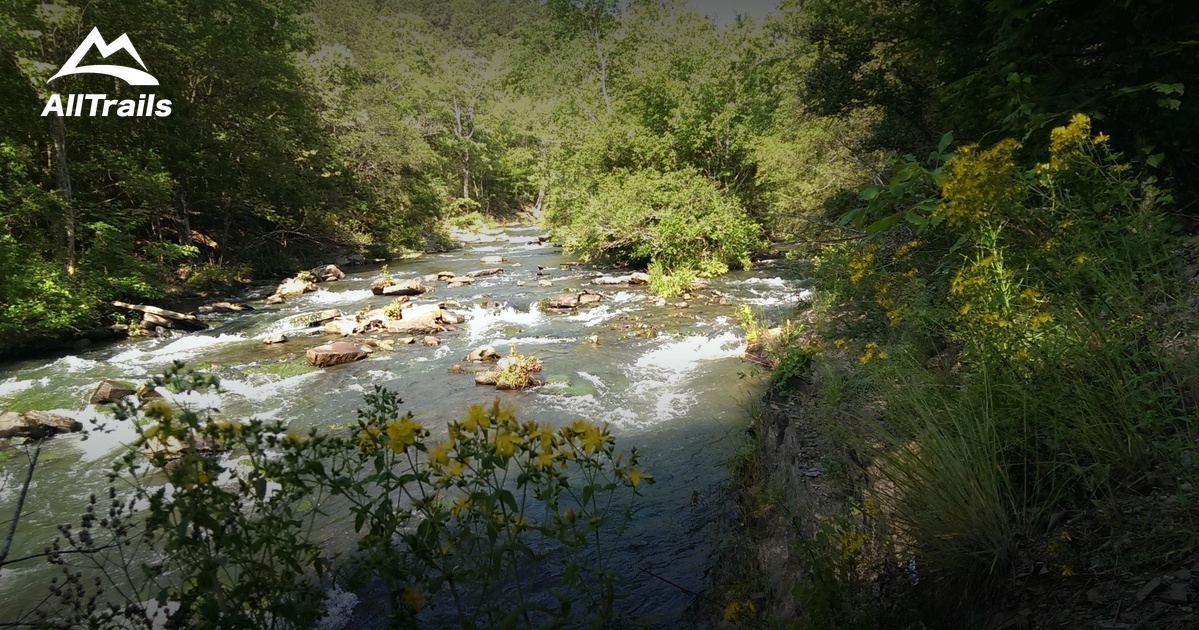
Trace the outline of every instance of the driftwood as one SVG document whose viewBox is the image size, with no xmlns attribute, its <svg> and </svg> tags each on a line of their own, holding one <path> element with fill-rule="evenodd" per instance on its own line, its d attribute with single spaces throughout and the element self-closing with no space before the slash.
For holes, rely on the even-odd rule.
<svg viewBox="0 0 1199 630">
<path fill-rule="evenodd" d="M 123 303 L 115 300 L 112 304 L 116 307 L 136 311 L 143 313 L 145 320 L 154 324 L 171 328 L 178 328 L 186 330 L 203 330 L 209 328 L 208 324 L 193 315 L 181 313 L 153 306 Z"/>
</svg>

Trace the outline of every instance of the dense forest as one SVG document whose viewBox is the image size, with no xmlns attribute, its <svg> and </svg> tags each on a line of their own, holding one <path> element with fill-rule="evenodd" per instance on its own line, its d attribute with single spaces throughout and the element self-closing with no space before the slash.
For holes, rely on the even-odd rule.
<svg viewBox="0 0 1199 630">
<path fill-rule="evenodd" d="M 750 266 L 777 246 L 811 263 L 817 297 L 787 322 L 759 322 L 746 310 L 746 328 L 772 373 L 773 396 L 802 410 L 839 464 L 840 518 L 795 527 L 806 569 L 785 586 L 764 587 L 750 561 L 732 577 L 726 618 L 741 622 L 790 605 L 817 627 L 857 627 L 964 618 L 1034 563 L 1065 579 L 1076 573 L 1111 575 L 1193 556 L 1196 467 L 1196 220 L 1199 208 L 1199 118 L 1195 101 L 1199 19 L 1185 2 L 786 0 L 768 17 L 720 23 L 672 0 L 377 0 L 214 0 L 104 3 L 0 1 L 0 341 L 0 348 L 80 334 L 116 322 L 112 300 L 153 302 L 186 295 L 213 295 L 351 255 L 377 257 L 453 246 L 447 230 L 517 219 L 541 221 L 567 250 L 584 259 L 646 270 L 653 292 L 683 294 L 699 279 Z M 110 40 L 126 32 L 174 108 L 169 117 L 40 116 L 51 93 L 125 93 L 130 87 L 110 77 L 77 74 L 47 82 L 94 26 Z M 755 453 L 736 468 L 752 514 L 769 513 L 768 435 L 784 433 L 767 414 L 754 420 Z M 887 604 L 874 586 L 895 577 L 928 597 Z M 901 579 L 909 558 L 919 558 L 922 581 Z M 1134 500 L 1148 505 L 1135 519 L 1119 508 Z"/>
</svg>

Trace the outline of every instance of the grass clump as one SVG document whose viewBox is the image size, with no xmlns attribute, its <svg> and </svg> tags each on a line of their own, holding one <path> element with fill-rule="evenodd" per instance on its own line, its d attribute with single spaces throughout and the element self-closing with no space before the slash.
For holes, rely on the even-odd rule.
<svg viewBox="0 0 1199 630">
<path fill-rule="evenodd" d="M 526 389 L 540 384 L 532 375 L 541 371 L 542 367 L 540 360 L 533 356 L 523 355 L 513 348 L 508 356 L 500 360 L 497 364 L 495 384 L 497 389 L 514 390 Z"/>
</svg>

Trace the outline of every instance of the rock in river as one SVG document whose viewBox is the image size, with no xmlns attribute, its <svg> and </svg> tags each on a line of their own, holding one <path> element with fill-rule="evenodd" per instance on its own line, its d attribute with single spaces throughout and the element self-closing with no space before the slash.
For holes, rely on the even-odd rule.
<svg viewBox="0 0 1199 630">
<path fill-rule="evenodd" d="M 287 279 L 277 287 L 274 295 L 285 297 L 297 296 L 302 294 L 317 291 L 316 283 L 306 278 L 297 277 Z"/>
<path fill-rule="evenodd" d="M 376 295 L 400 296 L 403 295 L 418 295 L 425 292 L 429 289 L 420 283 L 420 279 L 397 280 L 392 280 L 389 282 L 383 279 L 380 279 L 373 282 L 370 286 L 371 291 Z"/>
<path fill-rule="evenodd" d="M 26 413 L 7 412 L 0 415 L 0 438 L 27 438 L 33 440 L 38 440 L 62 433 L 81 431 L 82 427 L 81 423 L 71 418 L 42 411 L 31 411 Z"/>
<path fill-rule="evenodd" d="M 355 344 L 339 341 L 330 344 L 326 344 L 309 349 L 306 354 L 308 362 L 312 365 L 318 367 L 329 367 L 361 360 L 367 356 L 368 352 Z"/>
<path fill-rule="evenodd" d="M 111 380 L 103 379 L 99 384 L 90 399 L 90 403 L 94 405 L 101 404 L 112 404 L 126 397 L 134 395 L 137 392 L 131 388 Z"/>
<path fill-rule="evenodd" d="M 345 278 L 346 274 L 333 264 L 329 264 L 313 268 L 310 272 L 316 279 L 317 282 L 327 282 L 340 280 Z"/>
<path fill-rule="evenodd" d="M 602 300 L 602 296 L 596 293 L 586 291 L 579 293 L 566 293 L 553 296 L 546 298 L 543 303 L 546 308 L 553 309 L 572 309 L 582 305 L 598 302 Z"/>
</svg>

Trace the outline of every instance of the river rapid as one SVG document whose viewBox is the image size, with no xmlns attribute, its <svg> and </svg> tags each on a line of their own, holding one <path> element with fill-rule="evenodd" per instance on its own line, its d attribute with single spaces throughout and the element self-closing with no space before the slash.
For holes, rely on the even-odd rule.
<svg viewBox="0 0 1199 630">
<path fill-rule="evenodd" d="M 562 426 L 580 418 L 609 423 L 620 451 L 636 446 L 657 483 L 646 486 L 632 525 L 614 552 L 615 565 L 625 570 L 627 597 L 618 603 L 623 616 L 656 627 L 675 627 L 707 586 L 721 537 L 728 535 L 732 509 L 722 489 L 728 478 L 725 462 L 739 444 L 745 425 L 744 403 L 758 393 L 758 379 L 741 379 L 753 367 L 738 360 L 745 343 L 735 315 L 736 304 L 749 304 L 768 321 L 781 320 L 804 291 L 805 281 L 796 263 L 777 259 L 711 281 L 710 288 L 727 295 L 731 305 L 696 299 L 681 308 L 677 297 L 663 305 L 643 287 L 594 287 L 589 280 L 601 271 L 588 265 L 562 267 L 574 261 L 552 245 L 535 242 L 536 228 L 507 228 L 511 240 L 389 263 L 390 275 L 403 280 L 443 271 L 462 273 L 490 266 L 479 261 L 484 256 L 504 255 L 503 274 L 476 278 L 474 285 L 450 289 L 442 282 L 413 302 L 454 301 L 467 319 L 456 331 L 440 334 L 441 346 L 403 345 L 348 365 L 322 370 L 304 367 L 305 350 L 330 340 L 328 335 L 308 336 L 307 319 L 314 312 L 335 307 L 349 313 L 387 304 L 392 298 L 371 295 L 368 284 L 381 275 L 378 266 L 345 268 L 348 277 L 276 306 L 252 302 L 253 312 L 213 316 L 211 330 L 159 339 L 134 339 L 55 358 L 0 363 L 0 410 L 48 409 L 81 420 L 87 430 L 98 419 L 106 419 L 111 432 L 62 436 L 46 441 L 11 558 L 42 550 L 55 535 L 57 524 L 76 520 L 91 492 L 105 496 L 108 465 L 134 433 L 85 403 L 101 378 L 138 382 L 180 360 L 218 375 L 223 391 L 204 400 L 231 417 L 280 418 L 296 429 L 352 422 L 363 395 L 378 383 L 399 392 L 405 404 L 426 427 L 442 427 L 474 403 L 488 404 L 498 395 L 494 388 L 476 386 L 471 375 L 446 372 L 475 348 L 488 343 L 505 356 L 512 347 L 543 360 L 545 385 L 526 391 L 497 393 L 520 417 Z M 0 571 L 0 622 L 8 621 L 39 599 L 55 569 L 35 563 Z M 26 461 L 11 449 L 0 454 L 0 523 L 11 517 Z M 547 296 L 586 287 L 604 294 L 604 302 L 572 312 L 542 313 L 537 304 Z M 362 606 L 324 627 L 358 627 Z M 262 340 L 276 333 L 288 333 L 291 342 L 267 346 Z M 344 521 L 341 537 L 352 545 L 353 529 Z"/>
</svg>

